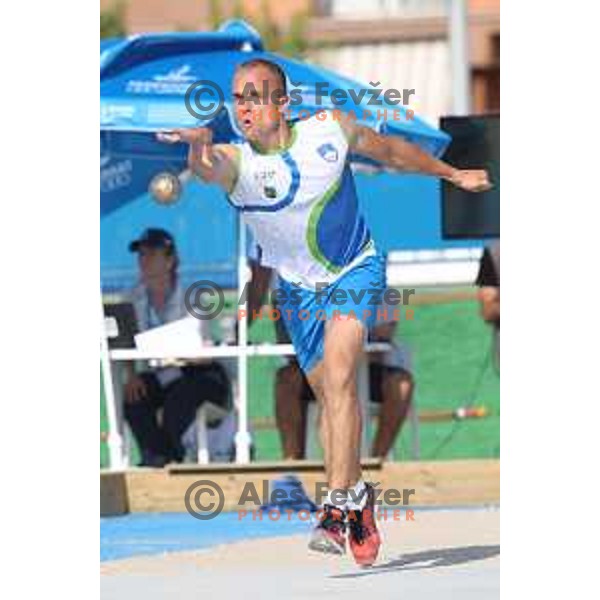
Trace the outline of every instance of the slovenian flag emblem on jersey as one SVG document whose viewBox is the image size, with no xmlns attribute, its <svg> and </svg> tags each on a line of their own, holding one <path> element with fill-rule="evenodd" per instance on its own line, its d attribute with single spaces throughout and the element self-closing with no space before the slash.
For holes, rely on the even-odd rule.
<svg viewBox="0 0 600 600">
<path fill-rule="evenodd" d="M 327 143 L 320 146 L 317 150 L 319 154 L 322 158 L 328 162 L 336 162 L 338 159 L 338 152 L 334 145 Z"/>
</svg>

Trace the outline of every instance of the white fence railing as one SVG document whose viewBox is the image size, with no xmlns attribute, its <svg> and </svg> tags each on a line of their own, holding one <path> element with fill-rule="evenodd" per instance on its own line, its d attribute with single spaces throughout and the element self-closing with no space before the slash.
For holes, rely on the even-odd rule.
<svg viewBox="0 0 600 600">
<path fill-rule="evenodd" d="M 330 0 L 320 3 L 319 11 L 322 16 L 344 19 L 371 19 L 395 17 L 400 18 L 413 18 L 442 17 L 447 15 L 448 0 Z"/>
</svg>

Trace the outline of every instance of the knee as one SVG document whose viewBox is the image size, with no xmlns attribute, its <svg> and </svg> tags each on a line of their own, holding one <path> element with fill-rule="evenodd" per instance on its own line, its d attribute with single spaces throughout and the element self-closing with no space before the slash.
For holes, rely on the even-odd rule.
<svg viewBox="0 0 600 600">
<path fill-rule="evenodd" d="M 337 369 L 328 371 L 325 377 L 324 384 L 326 397 L 332 395 L 335 397 L 340 394 L 356 393 L 356 374 L 352 368 L 337 368 Z"/>
<path fill-rule="evenodd" d="M 390 376 L 389 387 L 395 390 L 400 401 L 406 401 L 411 399 L 415 386 L 415 382 L 412 374 L 407 371 L 402 370 L 391 373 Z"/>
<path fill-rule="evenodd" d="M 404 370 L 401 374 L 400 383 L 400 387 L 407 393 L 412 394 L 415 388 L 415 382 L 414 378 L 410 372 Z"/>
</svg>

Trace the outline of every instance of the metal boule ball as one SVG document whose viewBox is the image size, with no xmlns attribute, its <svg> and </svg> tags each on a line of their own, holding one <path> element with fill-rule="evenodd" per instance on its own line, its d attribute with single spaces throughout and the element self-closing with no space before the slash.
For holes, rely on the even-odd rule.
<svg viewBox="0 0 600 600">
<path fill-rule="evenodd" d="M 168 204 L 172 204 L 178 201 L 181 194 L 181 184 L 177 176 L 169 172 L 161 172 L 152 178 L 149 188 L 150 193 L 158 203 L 167 205 Z"/>
</svg>

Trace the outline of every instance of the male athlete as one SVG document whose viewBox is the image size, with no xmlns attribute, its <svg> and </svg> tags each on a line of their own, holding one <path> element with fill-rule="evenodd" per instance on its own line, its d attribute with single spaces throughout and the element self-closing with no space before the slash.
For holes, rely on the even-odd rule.
<svg viewBox="0 0 600 600">
<path fill-rule="evenodd" d="M 385 264 L 359 211 L 352 173 L 347 160 L 351 151 L 398 170 L 436 176 L 472 193 L 490 188 L 485 170 L 457 170 L 402 139 L 380 135 L 333 110 L 293 123 L 286 121 L 286 76 L 277 64 L 256 58 L 238 66 L 232 83 L 237 123 L 246 140 L 243 144 L 212 145 L 211 131 L 207 128 L 183 129 L 158 134 L 161 141 L 187 143 L 190 147 L 188 160 L 191 171 L 205 181 L 222 186 L 234 206 L 241 211 L 261 251 L 263 263 L 277 270 L 280 280 L 278 303 L 300 364 L 323 408 L 321 433 L 329 491 L 323 506 L 323 517 L 315 529 L 308 547 L 317 551 L 343 555 L 347 541 L 358 565 L 371 565 L 375 561 L 381 542 L 375 520 L 373 487 L 361 479 L 360 464 L 361 415 L 357 395 L 356 374 L 368 329 L 377 319 L 372 290 L 385 290 Z"/>
</svg>

